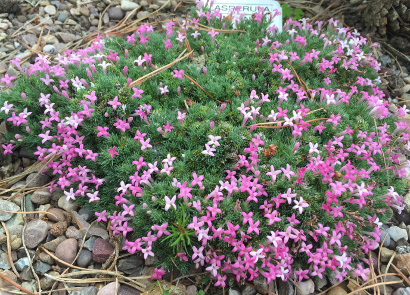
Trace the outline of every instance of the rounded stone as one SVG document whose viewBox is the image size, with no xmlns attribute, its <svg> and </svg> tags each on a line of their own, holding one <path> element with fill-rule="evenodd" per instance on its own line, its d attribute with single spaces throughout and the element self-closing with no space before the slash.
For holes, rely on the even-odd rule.
<svg viewBox="0 0 410 295">
<path fill-rule="evenodd" d="M 403 238 L 406 240 L 408 240 L 408 235 L 406 229 L 403 229 L 396 226 L 393 226 L 386 230 L 386 231 L 395 242 L 396 242 L 402 238 Z"/>
<path fill-rule="evenodd" d="M 307 295 L 312 293 L 315 291 L 315 287 L 314 283 L 310 278 L 309 280 L 302 282 L 296 282 L 296 284 L 298 288 L 296 288 L 296 294 L 299 295 Z"/>
<path fill-rule="evenodd" d="M 54 46 L 50 44 L 48 44 L 43 47 L 43 52 L 47 54 L 55 54 L 56 52 L 56 50 Z"/>
<path fill-rule="evenodd" d="M 17 238 L 17 237 L 11 242 L 11 246 L 12 250 L 16 250 L 20 248 L 22 245 L 22 240 L 21 238 Z"/>
<path fill-rule="evenodd" d="M 81 267 L 86 268 L 89 266 L 92 261 L 92 255 L 91 251 L 87 250 L 88 249 L 82 249 L 76 261 L 77 265 L 77 266 Z"/>
<path fill-rule="evenodd" d="M 55 15 L 57 11 L 56 7 L 52 5 L 47 5 L 44 9 L 45 12 L 50 15 Z"/>
<path fill-rule="evenodd" d="M 80 10 L 80 12 L 83 16 L 88 17 L 90 16 L 90 11 L 89 9 L 85 7 L 81 7 Z"/>
<path fill-rule="evenodd" d="M 75 258 L 76 257 L 78 244 L 76 239 L 67 239 L 58 245 L 55 252 L 55 256 L 61 260 L 70 264 L 72 263 Z M 57 261 L 57 264 L 62 267 L 67 266 Z"/>
<path fill-rule="evenodd" d="M 59 207 L 64 210 L 70 212 L 68 211 L 76 210 L 78 207 L 77 203 L 75 201 L 71 200 L 67 201 L 65 196 L 61 196 L 59 200 L 58 201 L 58 207 Z"/>
<path fill-rule="evenodd" d="M 346 295 L 347 293 L 343 288 L 339 287 L 336 287 L 332 289 L 326 294 L 331 295 Z"/>
<path fill-rule="evenodd" d="M 137 18 L 139 19 L 144 17 L 150 13 L 146 11 L 142 11 L 137 13 Z"/>
<path fill-rule="evenodd" d="M 112 7 L 108 9 L 108 15 L 111 20 L 120 20 L 124 17 L 124 13 L 121 8 L 117 7 Z"/>
<path fill-rule="evenodd" d="M 20 207 L 17 205 L 11 202 L 3 200 L 0 200 L 0 210 L 16 212 L 20 210 Z M 6 221 L 10 219 L 13 215 L 13 213 L 0 212 L 0 221 Z"/>
<path fill-rule="evenodd" d="M 55 222 L 60 222 L 65 221 L 65 217 L 64 212 L 62 209 L 56 208 L 50 208 L 47 212 L 51 213 L 47 215 L 48 220 Z M 54 215 L 51 215 L 52 214 Z"/>
<path fill-rule="evenodd" d="M 137 3 L 130 1 L 126 0 L 122 0 L 121 3 L 121 9 L 124 11 L 130 11 L 140 7 Z"/>
<path fill-rule="evenodd" d="M 43 241 L 46 237 L 48 232 L 48 226 L 46 222 L 42 220 L 37 219 L 29 222 L 26 227 L 23 234 L 24 241 L 27 248 L 32 249 L 38 246 L 39 243 Z"/>
<path fill-rule="evenodd" d="M 50 177 L 44 174 L 31 173 L 26 179 L 27 186 L 25 187 L 27 188 L 40 187 L 45 185 L 49 183 L 50 181 Z"/>
<path fill-rule="evenodd" d="M 117 282 L 113 282 L 111 283 L 110 283 L 105 286 L 98 291 L 97 295 L 109 295 L 116 294 L 116 290 L 117 290 L 117 294 L 120 287 L 120 286 Z"/>
<path fill-rule="evenodd" d="M 30 199 L 33 203 L 42 205 L 45 204 L 49 203 L 52 195 L 49 190 L 48 188 L 44 188 L 34 191 L 32 195 L 31 193 Z M 53 46 L 51 45 L 46 45 L 44 48 L 48 46 Z"/>
</svg>

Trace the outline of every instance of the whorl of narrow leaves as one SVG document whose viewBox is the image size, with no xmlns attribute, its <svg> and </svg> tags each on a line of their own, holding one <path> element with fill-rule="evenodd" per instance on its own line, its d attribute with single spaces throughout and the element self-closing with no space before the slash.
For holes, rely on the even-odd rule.
<svg viewBox="0 0 410 295">
<path fill-rule="evenodd" d="M 194 266 L 207 268 L 217 285 L 225 286 L 226 273 L 232 273 L 238 281 L 264 275 L 269 281 L 278 277 L 287 280 L 292 273 L 301 280 L 331 271 L 340 281 L 349 273 L 365 278 L 367 253 L 380 242 L 380 225 L 392 215 L 388 205 L 401 212 L 405 168 L 399 159 L 398 148 L 408 145 L 409 135 L 406 124 L 397 120 L 408 112 L 404 106 L 392 114 L 381 90 L 377 73 L 379 65 L 372 55 L 366 39 L 332 21 L 326 29 L 321 22 L 309 24 L 305 18 L 300 22 L 287 20 L 282 33 L 268 23 L 277 13 L 265 15 L 260 11 L 250 20 L 244 20 L 238 9 L 233 10 L 229 18 L 222 18 L 219 11 L 202 7 L 186 25 L 169 21 L 160 33 L 150 26 L 142 25 L 126 38 L 96 39 L 91 47 L 57 56 L 53 65 L 48 56 L 39 56 L 28 69 L 21 69 L 18 59 L 12 61 L 22 72 L 20 79 L 4 78 L 6 83 L 15 83 L 10 92 L 0 94 L 1 118 L 6 119 L 11 131 L 6 135 L 10 143 L 3 145 L 4 154 L 11 153 L 22 145 L 32 148 L 38 159 L 47 159 L 52 153 L 60 156 L 48 164 L 56 176 L 49 190 L 59 190 L 68 201 L 75 200 L 94 209 L 98 221 L 109 221 L 113 234 L 126 237 L 125 250 L 159 258 L 154 277 L 160 279 L 166 269 L 177 267 L 184 273 Z"/>
</svg>

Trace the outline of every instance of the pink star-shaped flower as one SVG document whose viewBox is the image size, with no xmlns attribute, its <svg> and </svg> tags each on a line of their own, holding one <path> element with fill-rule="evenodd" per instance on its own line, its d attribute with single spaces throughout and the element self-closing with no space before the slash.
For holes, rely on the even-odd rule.
<svg viewBox="0 0 410 295">
<path fill-rule="evenodd" d="M 119 155 L 117 151 L 114 149 L 116 149 L 115 145 L 110 151 L 110 149 L 108 150 L 110 154 L 110 155 L 112 159 L 114 155 Z"/>
</svg>

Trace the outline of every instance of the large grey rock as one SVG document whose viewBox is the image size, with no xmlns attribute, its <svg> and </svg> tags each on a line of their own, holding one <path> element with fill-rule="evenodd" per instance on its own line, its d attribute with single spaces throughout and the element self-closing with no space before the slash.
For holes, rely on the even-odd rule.
<svg viewBox="0 0 410 295">
<path fill-rule="evenodd" d="M 21 258 L 14 263 L 15 266 L 18 271 L 22 271 L 23 270 L 25 266 L 29 266 L 30 262 L 29 264 L 29 259 L 28 257 L 24 257 L 22 258 Z"/>
<path fill-rule="evenodd" d="M 43 274 L 50 270 L 51 268 L 52 267 L 48 264 L 44 262 L 39 260 L 40 261 L 36 261 L 33 266 L 37 274 Z"/>
<path fill-rule="evenodd" d="M 38 173 L 32 173 L 26 178 L 27 188 L 38 187 L 44 186 L 45 185 L 49 183 L 51 179 L 50 178 L 50 177 L 44 174 Z"/>
<path fill-rule="evenodd" d="M 58 201 L 58 207 L 65 210 L 65 211 L 69 212 L 78 208 L 78 206 L 76 202 L 70 199 L 68 203 L 66 200 L 66 198 L 65 196 L 61 196 Z"/>
<path fill-rule="evenodd" d="M 25 266 L 21 272 L 20 271 L 20 275 L 23 281 L 30 281 L 34 279 L 34 276 L 30 267 L 29 266 Z"/>
<path fill-rule="evenodd" d="M 407 288 L 400 288 L 396 290 L 393 294 L 394 295 L 410 295 L 410 287 L 405 287 Z"/>
<path fill-rule="evenodd" d="M 49 189 L 47 188 L 41 188 L 43 189 L 38 189 L 31 194 L 30 199 L 33 203 L 42 205 L 45 204 L 49 203 L 52 196 Z"/>
<path fill-rule="evenodd" d="M 50 15 L 55 15 L 57 11 L 56 7 L 52 5 L 47 5 L 44 9 L 45 13 L 46 13 Z"/>
<path fill-rule="evenodd" d="M 33 46 L 37 43 L 38 39 L 36 36 L 37 35 L 31 34 L 26 34 L 22 36 L 22 41 L 28 45 Z"/>
<path fill-rule="evenodd" d="M 21 238 L 23 235 L 23 230 L 24 226 L 20 224 L 18 224 L 13 226 L 9 228 L 8 228 L 10 236 L 18 236 L 16 237 Z M 6 226 L 7 228 L 7 225 Z"/>
<path fill-rule="evenodd" d="M 30 280 L 32 281 L 26 281 L 21 284 L 23 288 L 24 288 L 34 293 L 35 292 L 37 291 L 37 282 L 34 280 Z"/>
<path fill-rule="evenodd" d="M 139 257 L 135 256 L 131 256 L 120 260 L 118 262 L 118 270 L 127 274 L 130 274 L 134 272 L 137 268 L 141 266 L 143 262 Z"/>
<path fill-rule="evenodd" d="M 248 286 L 246 286 L 242 289 L 241 294 L 242 295 L 254 295 L 258 292 L 257 291 L 254 287 Z"/>
<path fill-rule="evenodd" d="M 83 228 L 86 230 L 88 229 L 88 234 L 92 236 L 97 236 L 105 240 L 107 240 L 109 236 L 107 230 L 94 225 L 92 226 L 78 213 L 76 211 L 72 211 L 72 212 L 74 216 Z"/>
<path fill-rule="evenodd" d="M 86 207 L 82 207 L 78 212 L 78 213 L 85 221 L 89 221 L 91 218 L 95 216 L 95 212 L 90 209 L 91 208 Z"/>
<path fill-rule="evenodd" d="M 122 0 L 121 3 L 121 9 L 124 11 L 130 11 L 132 10 L 140 7 L 137 3 L 130 1 L 126 0 Z"/>
<path fill-rule="evenodd" d="M 98 288 L 94 286 L 90 286 L 79 290 L 76 290 L 72 291 L 71 295 L 96 295 L 98 292 Z"/>
<path fill-rule="evenodd" d="M 27 248 L 32 249 L 38 246 L 39 242 L 40 243 L 46 238 L 48 230 L 48 226 L 46 222 L 42 220 L 33 220 L 28 223 L 25 228 L 23 236 L 25 244 Z"/>
<path fill-rule="evenodd" d="M 20 229 L 21 231 L 24 224 L 24 219 L 22 214 L 14 214 L 9 220 L 5 222 L 6 227 L 9 231 L 10 235 L 16 234 L 17 235 L 20 237 L 21 237 L 21 233 L 17 234 L 17 233 Z M 0 230 L 0 234 L 5 233 L 5 229 L 1 227 Z"/>
<path fill-rule="evenodd" d="M 314 283 L 310 278 L 309 280 L 302 282 L 296 282 L 297 287 L 299 287 L 300 288 L 296 288 L 296 294 L 299 295 L 308 295 L 314 292 L 315 291 L 315 287 Z"/>
<path fill-rule="evenodd" d="M 108 15 L 111 20 L 121 20 L 124 16 L 124 12 L 120 9 L 122 8 L 116 7 L 112 7 L 108 9 Z"/>
<path fill-rule="evenodd" d="M 255 278 L 254 279 L 252 282 L 256 287 L 259 287 L 266 290 L 268 289 L 267 279 L 265 277 L 261 276 Z"/>
<path fill-rule="evenodd" d="M 50 44 L 48 44 L 43 47 L 43 52 L 47 54 L 54 54 L 56 53 L 56 49 L 54 45 Z"/>
<path fill-rule="evenodd" d="M 55 281 L 54 277 L 55 278 L 59 276 L 59 273 L 55 271 L 51 271 L 47 274 L 53 278 L 48 277 L 44 276 L 44 277 L 40 279 L 40 285 L 42 289 L 43 290 L 47 290 L 51 288 Z"/>
<path fill-rule="evenodd" d="M 1 253 L 0 256 L 0 269 L 7 270 L 11 268 L 11 267 L 8 260 L 8 254 L 6 253 Z"/>
<path fill-rule="evenodd" d="M 92 251 L 95 243 L 98 238 L 96 237 L 92 237 L 88 239 L 84 244 L 83 248 Z"/>
<path fill-rule="evenodd" d="M 20 210 L 20 207 L 17 205 L 9 201 L 4 200 L 0 200 L 0 210 L 16 212 Z M 13 213 L 0 212 L 0 221 L 8 221 L 13 215 Z"/>
<path fill-rule="evenodd" d="M 408 240 L 408 235 L 406 229 L 403 229 L 396 226 L 393 226 L 386 230 L 386 231 L 395 242 L 396 242 L 402 238 L 403 238 L 406 240 Z"/>
<path fill-rule="evenodd" d="M 58 38 L 59 37 L 62 41 L 62 42 L 67 43 L 71 42 L 76 40 L 76 36 L 75 35 L 71 33 L 66 33 L 60 32 L 56 34 Z"/>
</svg>

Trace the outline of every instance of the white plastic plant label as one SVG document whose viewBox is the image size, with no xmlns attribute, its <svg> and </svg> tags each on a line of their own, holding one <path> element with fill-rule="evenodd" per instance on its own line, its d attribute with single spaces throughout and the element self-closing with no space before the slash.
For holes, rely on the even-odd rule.
<svg viewBox="0 0 410 295">
<path fill-rule="evenodd" d="M 212 9 L 219 9 L 221 14 L 225 16 L 229 15 L 231 10 L 232 9 L 238 6 L 242 6 L 240 12 L 245 14 L 245 18 L 250 18 L 253 13 L 258 12 L 258 6 L 263 7 L 264 9 L 264 14 L 269 13 L 267 12 L 273 13 L 274 8 L 275 9 L 282 13 L 282 9 L 280 5 L 277 1 L 271 0 L 257 0 L 259 1 L 253 0 L 215 0 L 213 3 Z M 282 15 L 275 17 L 272 21 L 272 25 L 275 25 L 280 33 L 282 30 Z"/>
</svg>

